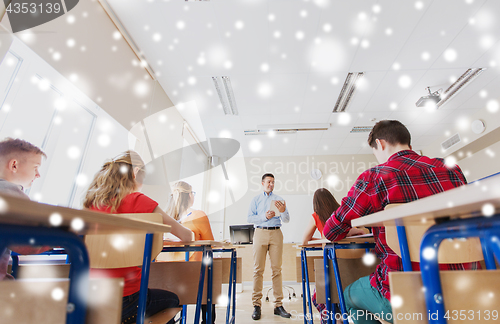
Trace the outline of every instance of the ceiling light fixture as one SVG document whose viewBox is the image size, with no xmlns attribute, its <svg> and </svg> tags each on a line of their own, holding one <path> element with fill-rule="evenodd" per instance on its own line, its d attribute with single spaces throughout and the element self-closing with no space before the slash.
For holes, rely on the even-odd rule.
<svg viewBox="0 0 500 324">
<path fill-rule="evenodd" d="M 442 88 L 432 93 L 430 87 L 425 88 L 429 93 L 429 94 L 418 99 L 416 103 L 416 107 L 427 107 L 431 106 L 437 109 L 447 103 L 465 87 L 478 77 L 485 69 L 483 68 L 469 68 L 466 72 L 459 77 L 455 82 L 442 93 Z"/>
<path fill-rule="evenodd" d="M 311 124 L 280 124 L 258 125 L 256 130 L 244 130 L 245 135 L 268 135 L 272 133 L 277 135 L 281 134 L 285 134 L 296 133 L 302 131 L 322 131 L 327 130 L 332 125 L 329 123 L 315 123 Z"/>
<path fill-rule="evenodd" d="M 297 130 L 270 130 L 272 131 L 266 130 L 260 130 L 256 129 L 258 130 L 245 130 L 244 133 L 246 135 L 269 135 L 274 132 L 274 134 L 278 135 L 283 134 L 290 134 L 297 133 Z"/>
<path fill-rule="evenodd" d="M 466 72 L 457 79 L 449 88 L 445 90 L 440 101 L 437 104 L 437 108 L 441 107 L 449 101 L 465 87 L 478 77 L 485 69 L 483 68 L 469 68 Z"/>
<path fill-rule="evenodd" d="M 238 115 L 238 112 L 236 104 L 235 98 L 230 80 L 226 75 L 221 77 L 212 77 L 213 82 L 215 87 L 225 115 Z"/>
<path fill-rule="evenodd" d="M 364 76 L 364 72 L 350 72 L 347 76 L 342 88 L 340 94 L 334 107 L 333 112 L 336 113 L 345 112 L 351 100 L 353 95 L 356 88 L 356 84 L 360 78 Z"/>
<path fill-rule="evenodd" d="M 356 126 L 351 129 L 350 133 L 357 133 L 370 132 L 373 128 L 373 126 Z"/>
<path fill-rule="evenodd" d="M 238 112 L 236 104 L 235 98 L 232 87 L 229 77 L 225 76 L 222 76 L 223 83 L 225 87 L 226 93 L 228 99 L 230 110 L 231 108 L 232 115 L 238 115 Z"/>
</svg>

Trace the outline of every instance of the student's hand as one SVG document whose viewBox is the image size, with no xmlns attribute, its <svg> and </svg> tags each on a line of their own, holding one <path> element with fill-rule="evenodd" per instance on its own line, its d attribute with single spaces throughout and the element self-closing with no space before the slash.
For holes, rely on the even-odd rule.
<svg viewBox="0 0 500 324">
<path fill-rule="evenodd" d="M 270 210 L 269 209 L 266 213 L 266 218 L 269 219 L 273 218 L 275 216 L 275 212 Z"/>
<path fill-rule="evenodd" d="M 362 228 L 358 228 L 354 227 L 348 232 L 347 237 L 349 237 L 354 236 L 367 234 Z"/>
<path fill-rule="evenodd" d="M 286 204 L 283 200 L 283 202 L 279 201 L 275 201 L 275 205 L 278 209 L 281 212 L 279 213 L 284 213 L 286 209 Z"/>
</svg>

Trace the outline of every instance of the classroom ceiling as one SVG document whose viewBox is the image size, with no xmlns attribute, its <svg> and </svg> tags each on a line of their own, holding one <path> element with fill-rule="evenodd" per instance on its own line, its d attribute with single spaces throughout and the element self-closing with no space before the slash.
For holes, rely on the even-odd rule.
<svg viewBox="0 0 500 324">
<path fill-rule="evenodd" d="M 412 133 L 414 149 L 422 150 L 431 145 L 439 144 L 462 128 L 469 128 L 472 116 L 479 110 L 488 107 L 493 113 L 498 110 L 497 89 L 500 84 L 500 0 L 435 0 L 407 1 L 360 0 L 356 1 L 310 0 L 219 0 L 197 1 L 163 0 L 107 0 L 113 10 L 156 74 L 158 80 L 175 105 L 188 102 L 197 106 L 198 115 L 185 116 L 192 126 L 198 134 L 203 133 L 208 137 L 229 137 L 240 141 L 245 156 L 284 156 L 350 154 L 369 154 L 371 150 L 366 143 L 367 133 L 349 133 L 353 126 L 370 126 L 381 119 L 397 119 L 405 123 Z M 447 87 L 468 69 L 473 67 L 488 68 L 482 74 L 445 105 L 437 110 L 428 110 L 414 106 L 417 99 L 426 94 L 425 88 L 429 86 L 434 90 Z M 267 136 L 245 136 L 244 131 L 265 124 L 290 124 L 294 123 L 331 123 L 329 130 Z M 331 113 L 348 72 L 365 72 L 346 114 Z M 212 80 L 212 76 L 228 76 L 231 81 L 239 114 L 235 116 L 225 116 Z M 497 114 L 491 114 L 491 118 L 499 118 Z"/>
</svg>

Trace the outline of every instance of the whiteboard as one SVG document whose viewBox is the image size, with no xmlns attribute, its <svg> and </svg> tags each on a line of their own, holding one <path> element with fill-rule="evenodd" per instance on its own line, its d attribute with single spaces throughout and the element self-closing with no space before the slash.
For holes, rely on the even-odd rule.
<svg viewBox="0 0 500 324">
<path fill-rule="evenodd" d="M 281 228 L 284 236 L 284 243 L 298 243 L 302 242 L 302 238 L 306 227 L 312 217 L 313 209 L 312 201 L 314 197 L 311 195 L 280 195 L 285 200 L 290 216 L 290 223 L 283 223 Z M 315 237 L 320 237 L 319 232 L 316 232 Z"/>
</svg>

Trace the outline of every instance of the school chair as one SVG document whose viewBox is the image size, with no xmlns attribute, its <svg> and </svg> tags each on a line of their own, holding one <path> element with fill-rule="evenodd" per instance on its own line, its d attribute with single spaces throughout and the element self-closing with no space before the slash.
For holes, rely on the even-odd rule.
<svg viewBox="0 0 500 324">
<path fill-rule="evenodd" d="M 157 257 L 156 261 L 168 261 L 166 262 L 156 262 L 152 265 L 149 286 L 150 288 L 165 289 L 173 292 L 177 294 L 182 305 L 196 304 L 199 292 L 199 282 L 192 278 L 199 278 L 201 267 L 201 261 L 184 261 L 186 257 L 186 253 L 194 253 L 185 251 L 183 252 L 163 252 Z M 221 296 L 222 288 L 222 284 L 229 284 L 228 292 L 226 318 L 226 323 L 234 322 L 235 312 L 235 305 L 236 283 L 242 283 L 242 257 L 236 258 L 236 262 L 233 269 L 231 262 L 232 258 L 223 257 L 221 258 L 213 258 L 212 277 L 212 302 L 214 306 L 219 301 L 217 296 Z M 201 299 L 202 305 L 206 305 L 208 272 L 206 268 L 205 273 L 204 286 Z M 214 248 L 213 253 L 231 252 L 237 255 L 232 249 L 218 248 Z M 187 320 L 184 313 L 180 323 L 185 323 Z M 231 277 L 231 268 L 235 276 L 234 281 Z M 165 278 L 160 280 L 157 278 Z"/>
<path fill-rule="evenodd" d="M 470 322 L 481 323 L 488 311 L 493 311 L 487 297 L 491 293 L 500 292 L 500 284 L 494 284 L 500 272 L 496 270 L 490 271 L 440 271 L 440 275 L 443 292 L 443 300 L 446 300 L 446 308 L 449 312 L 448 323 L 461 323 Z M 427 311 L 424 295 L 424 288 L 422 282 L 421 272 L 391 272 L 389 276 L 394 323 L 426 323 L 435 316 Z M 448 239 L 442 242 L 438 251 L 438 260 L 440 264 L 449 264 L 479 262 L 483 260 L 483 252 L 480 239 L 475 237 L 464 239 Z M 436 222 L 428 220 L 425 224 L 405 226 L 407 245 L 410 261 L 415 262 L 420 262 L 420 247 L 423 235 Z M 401 258 L 401 249 L 396 226 L 386 226 L 386 238 L 388 246 Z M 385 207 L 394 208 L 396 204 Z M 489 322 L 494 318 L 490 314 L 491 318 Z"/>
<path fill-rule="evenodd" d="M 478 237 L 465 239 L 445 240 L 440 246 L 438 257 L 439 263 L 445 263 L 449 264 L 456 263 L 464 263 L 480 261 L 484 260 L 481 243 Z M 409 260 L 412 262 L 420 262 L 420 245 L 423 235 L 429 228 L 436 223 L 433 221 L 428 221 L 420 225 L 404 226 L 409 254 Z M 402 250 L 405 249 L 401 244 L 396 226 L 386 226 L 385 228 L 387 245 L 400 257 L 402 257 Z M 402 204 L 391 204 L 386 206 L 386 209 L 397 207 Z"/>
<path fill-rule="evenodd" d="M 68 309 L 67 301 L 69 285 L 69 265 L 20 265 L 17 281 L 0 281 L 0 323 L 29 324 L 33 323 L 46 324 L 66 324 L 66 316 Z M 101 279 L 90 279 L 89 284 L 86 324 L 119 324 L 121 320 L 121 310 L 122 304 L 123 282 L 122 278 L 105 278 Z"/>
<path fill-rule="evenodd" d="M 465 323 L 494 323 L 500 320 L 498 296 L 500 295 L 500 270 L 481 270 L 477 271 L 440 271 L 440 277 L 446 314 L 444 314 L 448 324 Z M 437 319 L 436 313 L 429 312 L 426 305 L 424 289 L 420 272 L 391 272 L 389 275 L 394 324 L 428 323 L 430 319 Z"/>
<path fill-rule="evenodd" d="M 144 254 L 146 234 L 114 234 L 100 233 L 85 236 L 85 243 L 87 247 L 89 255 L 91 268 L 106 269 L 131 267 L 136 266 L 142 266 Z M 145 319 L 144 323 L 165 323 L 176 315 L 182 308 L 174 308 L 165 310 Z M 122 214 L 116 215 L 121 217 L 139 219 L 159 223 L 163 223 L 162 215 L 155 213 L 148 214 Z M 155 233 L 153 236 L 153 242 L 151 254 L 151 260 L 155 259 L 161 251 L 163 247 L 163 233 Z"/>
<path fill-rule="evenodd" d="M 199 295 L 199 280 L 202 261 L 170 261 L 168 262 L 155 262 L 151 265 L 149 283 L 149 288 L 168 290 L 176 294 L 179 298 L 180 305 L 196 305 Z M 211 299 L 213 304 L 215 305 L 222 293 L 222 286 L 223 260 L 220 258 L 214 258 L 212 261 L 212 292 Z M 208 281 L 208 266 L 205 270 L 203 290 L 201 294 L 201 305 L 207 304 L 207 299 L 208 291 L 207 287 Z M 171 252 L 165 252 L 161 254 L 173 253 Z M 222 322 L 222 318 L 217 320 Z M 165 259 L 164 255 L 161 259 Z M 149 323 L 147 320 L 145 323 Z"/>
</svg>

